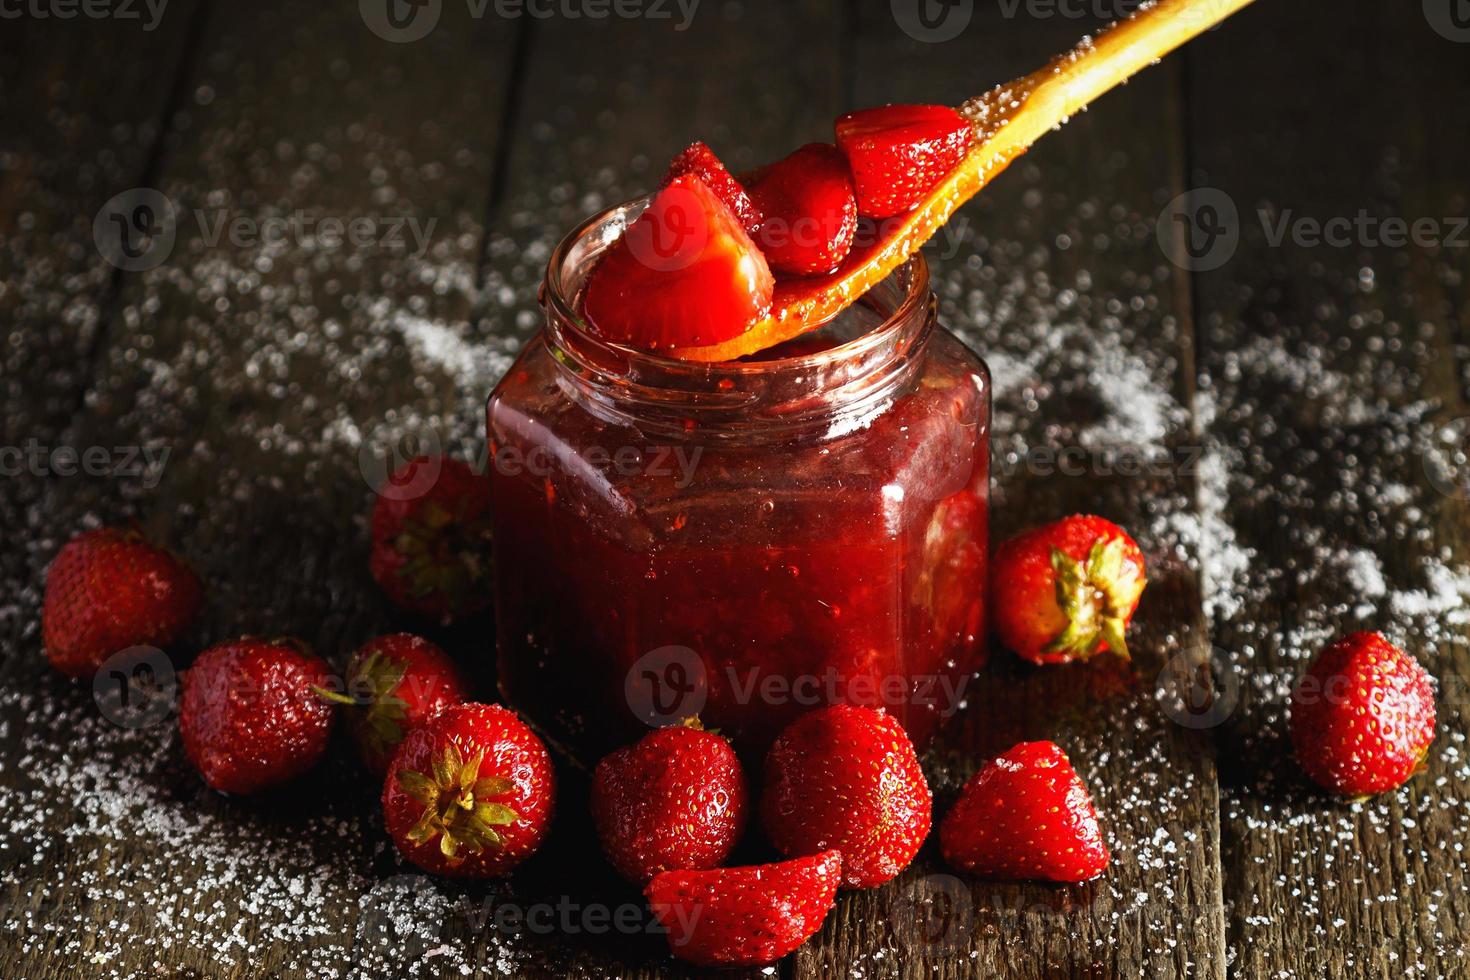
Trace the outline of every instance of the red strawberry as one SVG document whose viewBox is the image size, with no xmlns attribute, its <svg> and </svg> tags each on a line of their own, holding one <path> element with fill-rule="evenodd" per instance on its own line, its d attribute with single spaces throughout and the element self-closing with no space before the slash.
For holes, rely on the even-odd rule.
<svg viewBox="0 0 1470 980">
<path fill-rule="evenodd" d="M 380 490 L 372 512 L 370 572 L 395 605 L 447 622 L 478 612 L 490 603 L 493 560 L 488 481 L 462 461 L 440 456 L 419 456 L 402 465 Z"/>
<path fill-rule="evenodd" d="M 769 311 L 775 284 L 766 261 L 735 215 L 699 178 L 688 175 L 676 178 L 656 194 L 644 212 L 606 252 L 594 268 L 585 291 L 584 311 L 595 333 L 613 342 L 648 350 L 719 343 L 741 335 Z"/>
<path fill-rule="evenodd" d="M 696 141 L 674 158 L 660 186 L 664 187 L 681 176 L 692 175 L 702 181 L 729 209 L 738 219 L 748 234 L 754 236 L 763 217 L 746 190 L 705 143 Z"/>
<path fill-rule="evenodd" d="M 999 640 L 1019 655 L 1036 663 L 1059 663 L 1088 658 L 1107 649 L 1127 658 L 1125 634 L 1146 583 L 1144 558 L 1136 543 L 1121 527 L 1096 516 L 1076 515 L 1024 533 L 997 547 L 991 567 L 991 607 Z"/>
<path fill-rule="evenodd" d="M 1320 653 L 1293 689 L 1289 730 L 1298 760 L 1309 777 L 1330 791 L 1348 797 L 1363 797 L 1397 788 L 1423 768 L 1423 761 L 1435 736 L 1436 712 L 1430 677 L 1420 663 L 1376 633 L 1358 632 L 1338 640 Z"/>
<path fill-rule="evenodd" d="M 438 646 L 418 636 L 399 632 L 372 640 L 353 654 L 346 671 L 345 692 L 318 692 L 332 701 L 349 706 L 348 723 L 366 766 L 382 777 L 406 733 L 450 705 L 461 703 L 468 699 L 468 687 L 456 665 Z"/>
<path fill-rule="evenodd" d="M 549 755 L 541 740 L 513 713 L 497 705 L 466 703 L 448 707 L 406 735 L 387 772 L 382 799 L 386 828 L 405 858 L 431 873 L 464 878 L 484 878 L 504 874 L 535 852 L 545 837 L 554 810 L 555 779 Z"/>
<path fill-rule="evenodd" d="M 768 751 L 761 809 L 763 824 L 770 841 L 786 856 L 813 854 L 833 847 L 842 853 L 844 887 L 871 887 L 892 879 L 912 861 L 930 829 L 932 797 L 910 740 L 897 721 L 880 708 L 834 705 L 807 713 L 788 726 Z"/>
<path fill-rule="evenodd" d="M 105 528 L 80 534 L 61 549 L 48 571 L 42 617 L 43 644 L 53 668 L 74 678 L 92 674 L 112 654 L 136 646 L 168 647 L 176 641 L 197 614 L 203 597 L 199 581 L 185 563 L 168 552 L 152 547 L 137 532 Z"/>
<path fill-rule="evenodd" d="M 834 903 L 843 860 L 837 850 L 829 850 L 819 854 L 771 864 L 706 870 L 680 870 L 663 872 L 652 879 L 644 893 L 658 921 L 666 929 L 670 948 L 676 957 L 701 966 L 756 966 L 771 963 L 796 949 L 819 929 Z"/>
<path fill-rule="evenodd" d="M 855 184 L 858 211 L 863 217 L 879 219 L 910 210 L 962 160 L 974 136 L 969 122 L 952 108 L 936 105 L 887 105 L 845 114 L 836 120 L 836 143 L 848 158 Z"/>
<path fill-rule="evenodd" d="M 1105 871 L 1110 859 L 1089 795 L 1063 750 L 1052 742 L 1021 743 L 985 765 L 963 788 L 960 798 L 941 824 L 940 841 L 944 859 L 957 868 L 987 877 L 1043 880 L 1074 883 L 1090 880 Z"/>
<path fill-rule="evenodd" d="M 798 276 L 828 273 L 837 267 L 850 251 L 857 225 L 857 209 L 851 176 L 844 156 L 830 144 L 810 143 L 777 162 L 759 170 L 747 180 L 751 197 L 764 218 L 754 237 L 774 271 Z"/>
<path fill-rule="evenodd" d="M 313 690 L 332 683 L 327 664 L 296 639 L 268 640 L 248 637 L 215 646 L 201 653 L 191 667 L 182 673 L 179 727 L 185 754 L 210 786 L 225 793 L 248 794 L 289 781 L 314 766 L 327 748 L 334 712 Z"/>
<path fill-rule="evenodd" d="M 613 866 L 628 879 L 642 885 L 659 872 L 676 869 L 708 869 L 722 864 L 745 827 L 747 793 L 742 767 L 726 739 L 701 728 L 693 719 L 683 725 L 661 728 L 604 758 L 596 768 L 591 794 L 591 811 L 604 850 Z"/>
</svg>

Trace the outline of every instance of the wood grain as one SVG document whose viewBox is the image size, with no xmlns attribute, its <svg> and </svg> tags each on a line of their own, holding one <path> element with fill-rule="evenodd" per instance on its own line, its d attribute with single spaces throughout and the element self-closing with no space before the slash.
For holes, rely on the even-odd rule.
<svg viewBox="0 0 1470 980">
<path fill-rule="evenodd" d="M 209 583 L 210 602 L 189 647 L 245 632 L 302 635 L 333 658 L 385 623 L 380 601 L 367 582 L 355 521 L 372 500 L 353 446 L 318 435 L 346 415 L 375 421 L 391 408 L 412 402 L 427 414 L 441 412 L 454 386 L 443 377 L 420 377 L 399 351 L 372 356 L 374 318 L 400 313 L 464 324 L 473 290 L 517 27 L 498 19 L 446 21 L 421 43 L 391 44 L 368 32 L 355 4 L 307 8 L 283 4 L 215 5 L 201 32 L 151 183 L 174 203 L 179 215 L 177 243 L 157 269 L 128 275 L 110 309 L 85 412 L 68 436 L 78 445 L 160 444 L 173 453 L 156 487 L 133 480 L 75 480 L 53 487 L 47 525 L 72 529 L 88 513 L 110 522 L 136 515 L 151 535 L 183 551 Z M 51 841 L 12 886 L 52 911 L 30 942 L 0 951 L 0 974 L 42 977 L 146 971 L 158 956 L 170 972 L 214 977 L 318 974 L 347 970 L 364 889 L 363 847 L 322 829 L 375 807 L 345 754 L 305 792 L 263 808 L 219 799 L 189 777 L 165 724 L 136 734 L 131 742 L 146 779 L 103 798 L 118 809 L 116 830 Z M 290 230 L 274 241 L 260 222 L 299 211 L 311 218 L 438 221 L 420 262 L 376 239 L 366 248 L 346 247 Z M 273 941 L 264 905 L 287 882 L 324 889 L 320 924 L 298 923 L 305 940 Z M 152 830 L 141 812 L 152 801 L 186 800 L 193 817 L 178 833 L 196 836 L 221 819 L 239 836 L 234 849 L 213 838 L 188 846 Z M 29 771 L 5 773 L 29 793 L 78 760 L 72 740 L 62 740 Z M 9 701 L 9 735 L 19 746 L 58 723 L 31 703 Z M 45 678 L 42 690 L 70 715 L 92 709 L 90 691 Z M 220 935 L 214 909 L 228 908 L 249 955 L 196 937 Z M 274 838 L 281 860 L 233 877 L 237 852 L 268 852 Z M 200 882 L 198 890 L 171 888 L 170 877 Z M 34 636 L 19 653 L 38 657 Z M 314 951 L 330 945 L 335 964 Z"/>
<path fill-rule="evenodd" d="M 1217 490 L 1226 518 L 1255 557 L 1236 612 L 1219 617 L 1213 636 L 1238 670 L 1242 704 L 1222 733 L 1223 833 L 1230 941 L 1237 973 L 1255 976 L 1461 976 L 1466 945 L 1463 682 L 1469 659 L 1458 591 L 1434 583 L 1466 560 L 1467 503 L 1432 486 L 1423 453 L 1466 408 L 1463 372 L 1470 246 L 1400 244 L 1383 234 L 1385 219 L 1431 219 L 1443 231 L 1467 215 L 1468 107 L 1445 94 L 1465 88 L 1466 47 L 1436 34 L 1418 10 L 1390 12 L 1377 6 L 1263 3 L 1241 15 L 1233 36 L 1206 37 L 1191 53 L 1192 182 L 1227 194 L 1238 210 L 1239 248 L 1222 267 L 1198 272 L 1201 367 L 1217 411 L 1210 442 L 1228 476 Z M 1426 771 L 1401 791 L 1353 806 L 1312 789 L 1288 761 L 1284 700 L 1292 680 L 1330 636 L 1355 629 L 1380 629 L 1422 660 L 1441 681 L 1440 734 Z M 1371 223 L 1332 244 L 1290 234 L 1275 242 L 1281 222 L 1356 220 L 1361 212 Z M 1251 50 L 1250 98 L 1240 98 L 1241 48 Z"/>
</svg>

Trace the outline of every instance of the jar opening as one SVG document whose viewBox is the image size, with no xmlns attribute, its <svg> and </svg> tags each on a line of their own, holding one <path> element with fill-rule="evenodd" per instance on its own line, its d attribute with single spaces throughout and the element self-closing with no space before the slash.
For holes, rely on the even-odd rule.
<svg viewBox="0 0 1470 980">
<path fill-rule="evenodd" d="M 611 343 L 595 335 L 579 311 L 580 294 L 596 261 L 647 205 L 647 198 L 605 210 L 582 223 L 563 239 L 550 258 L 540 298 L 547 317 L 547 343 L 580 391 L 601 400 L 614 400 L 631 409 L 657 406 L 686 413 L 682 424 L 800 418 L 815 413 L 840 413 L 868 406 L 910 374 L 934 321 L 934 299 L 930 290 L 927 264 L 919 253 L 832 320 L 798 339 L 745 359 L 716 363 L 688 362 Z"/>
</svg>

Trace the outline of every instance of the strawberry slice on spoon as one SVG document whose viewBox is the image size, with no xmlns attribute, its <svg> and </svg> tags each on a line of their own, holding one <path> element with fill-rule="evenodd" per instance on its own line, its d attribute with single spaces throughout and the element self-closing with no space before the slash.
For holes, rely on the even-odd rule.
<svg viewBox="0 0 1470 980">
<path fill-rule="evenodd" d="M 598 261 L 590 276 L 583 299 L 583 309 L 595 333 L 612 342 L 651 351 L 728 342 L 742 334 L 769 311 L 775 283 L 765 258 L 730 207 L 698 176 L 687 174 L 676 177 L 657 193 L 641 215 Z"/>
<path fill-rule="evenodd" d="M 963 157 L 908 210 L 883 219 L 874 240 L 856 245 L 836 270 L 824 276 L 784 280 L 776 285 L 770 311 L 722 342 L 676 346 L 666 354 L 689 361 L 714 362 L 734 360 L 779 344 L 821 326 L 906 262 L 956 211 L 1043 135 L 1055 129 L 1083 107 L 1176 48 L 1249 4 L 1253 0 L 1159 0 L 1075 47 L 1035 73 L 1000 86 L 957 108 L 973 129 L 973 139 Z M 868 203 L 886 211 L 882 198 L 872 195 Z"/>
<path fill-rule="evenodd" d="M 857 227 L 858 207 L 848 163 L 841 152 L 830 144 L 810 143 L 782 159 L 747 176 L 745 182 L 763 220 L 753 235 L 775 273 L 797 276 L 828 273 L 838 267 L 850 252 Z"/>
</svg>

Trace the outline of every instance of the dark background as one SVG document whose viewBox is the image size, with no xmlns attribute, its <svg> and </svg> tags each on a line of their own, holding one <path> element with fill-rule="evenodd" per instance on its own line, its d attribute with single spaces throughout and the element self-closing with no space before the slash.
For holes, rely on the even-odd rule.
<svg viewBox="0 0 1470 980">
<path fill-rule="evenodd" d="M 425 630 L 490 679 L 488 621 L 444 631 L 391 613 L 367 577 L 364 519 L 384 454 L 413 440 L 473 457 L 483 450 L 482 402 L 539 320 L 534 294 L 551 244 L 586 213 L 648 190 L 669 156 L 697 137 L 742 169 L 829 134 L 836 112 L 888 101 L 956 102 L 1037 67 L 1118 11 L 1107 3 L 953 3 L 922 25 L 908 2 L 699 2 L 691 18 L 568 16 L 597 6 L 559 4 L 548 17 L 445 0 L 392 40 L 369 4 L 169 0 L 162 11 L 33 1 L 0 10 L 0 757 L 0 976 L 676 976 L 656 937 L 606 932 L 605 916 L 638 914 L 638 895 L 612 881 L 587 839 L 575 774 L 567 774 L 558 836 L 509 882 L 466 889 L 413 876 L 384 840 L 371 786 L 343 750 L 305 783 L 263 801 L 228 801 L 205 790 L 179 754 L 169 722 L 124 729 L 44 666 L 37 623 L 43 568 L 78 528 L 132 519 L 189 557 L 211 585 L 193 647 L 241 633 L 299 633 L 334 661 L 387 627 Z M 1001 652 L 971 689 L 963 716 L 925 758 L 941 813 L 978 763 L 1023 738 L 1058 739 L 1091 785 L 1116 859 L 1105 878 L 1080 888 L 1004 884 L 951 878 L 931 847 L 889 887 L 843 895 L 820 935 L 774 970 L 781 977 L 1463 975 L 1470 795 L 1461 682 L 1469 665 L 1466 440 L 1470 8 L 1463 0 L 1262 0 L 1098 104 L 1009 169 L 930 248 L 944 321 L 989 360 L 995 376 L 996 533 L 1085 509 L 1122 521 L 1145 545 L 1152 576 L 1132 642 L 1135 660 L 1033 671 Z M 1348 628 L 1379 628 L 1423 659 L 1441 682 L 1441 730 L 1425 772 L 1401 791 L 1355 805 L 1328 800 L 1302 783 L 1282 738 L 1283 700 L 1302 664 L 1330 635 Z M 116 223 L 142 204 L 171 229 L 122 262 Z M 358 221 L 356 241 L 336 241 L 321 220 Z M 1393 222 L 1422 220 L 1417 241 L 1402 242 Z"/>
</svg>

